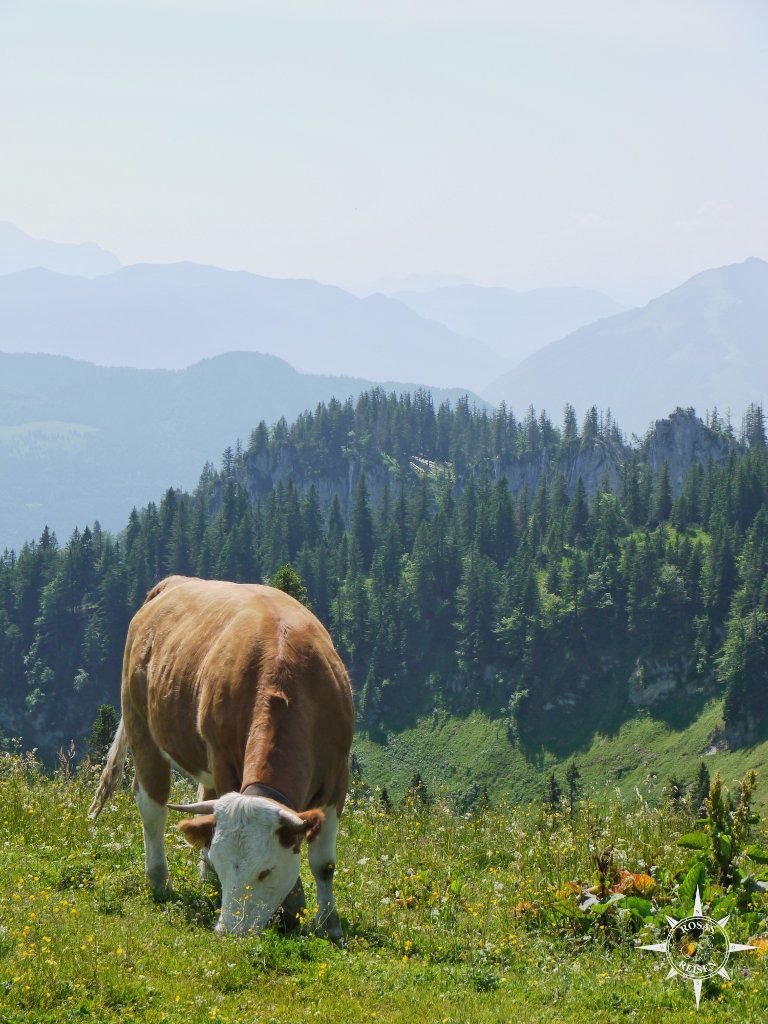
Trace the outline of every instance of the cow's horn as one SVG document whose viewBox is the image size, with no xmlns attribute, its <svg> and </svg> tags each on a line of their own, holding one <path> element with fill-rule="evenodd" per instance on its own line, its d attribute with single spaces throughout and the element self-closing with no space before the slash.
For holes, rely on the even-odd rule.
<svg viewBox="0 0 768 1024">
<path fill-rule="evenodd" d="M 168 809 L 187 813 L 198 814 L 209 814 L 213 813 L 215 805 L 215 801 L 209 800 L 190 804 L 167 804 Z"/>
<path fill-rule="evenodd" d="M 309 822 L 290 810 L 280 807 L 278 810 L 278 818 L 281 824 L 288 826 L 292 830 L 296 832 L 306 831 Z"/>
</svg>

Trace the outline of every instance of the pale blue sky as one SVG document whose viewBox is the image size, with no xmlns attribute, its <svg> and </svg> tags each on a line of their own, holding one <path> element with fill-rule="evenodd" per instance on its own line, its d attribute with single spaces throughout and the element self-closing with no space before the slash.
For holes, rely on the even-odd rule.
<svg viewBox="0 0 768 1024">
<path fill-rule="evenodd" d="M 343 284 L 433 272 L 522 287 L 582 283 L 632 300 L 707 267 L 768 252 L 768 4 L 760 0 L 595 0 L 366 2 L 266 2 L 239 0 L 0 0 L 0 216 L 33 234 L 63 241 L 97 241 L 126 261 L 191 259 L 278 276 L 307 276 Z"/>
</svg>

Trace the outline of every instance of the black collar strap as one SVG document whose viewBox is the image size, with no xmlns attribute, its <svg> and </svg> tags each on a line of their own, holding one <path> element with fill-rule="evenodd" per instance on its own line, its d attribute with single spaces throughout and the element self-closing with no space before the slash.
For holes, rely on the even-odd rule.
<svg viewBox="0 0 768 1024">
<path fill-rule="evenodd" d="M 252 783 L 241 789 L 241 795 L 250 796 L 259 796 L 274 800 L 284 805 L 293 810 L 296 810 L 295 805 L 282 792 L 275 788 L 259 783 Z"/>
</svg>

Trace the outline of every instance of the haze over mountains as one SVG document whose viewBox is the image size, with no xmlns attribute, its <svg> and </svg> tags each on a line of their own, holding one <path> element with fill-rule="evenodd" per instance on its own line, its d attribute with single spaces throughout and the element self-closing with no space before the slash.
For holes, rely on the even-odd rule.
<svg viewBox="0 0 768 1024">
<path fill-rule="evenodd" d="M 503 357 L 515 364 L 546 344 L 598 319 L 618 313 L 626 308 L 603 293 L 583 288 L 545 288 L 523 291 L 499 287 L 482 287 L 471 284 L 457 284 L 427 290 L 419 289 L 395 291 L 391 294 L 421 316 L 438 321 L 464 336 L 482 340 Z"/>
<path fill-rule="evenodd" d="M 639 309 L 633 309 L 586 326 L 539 350 L 482 393 L 492 404 L 503 400 L 519 411 L 531 404 L 554 413 L 569 402 L 581 411 L 592 405 L 613 409 L 624 429 L 643 430 L 649 421 L 677 406 L 692 406 L 701 414 L 716 406 L 722 414 L 730 408 L 737 420 L 751 401 L 764 401 L 768 396 L 768 263 L 754 257 L 739 263 L 705 271 Z"/>
<path fill-rule="evenodd" d="M 582 288 L 546 288 L 523 292 L 456 282 L 431 286 L 441 275 L 414 278 L 394 294 L 354 295 L 340 288 L 308 280 L 271 278 L 190 263 L 119 265 L 115 257 L 96 246 L 70 246 L 32 239 L 11 225 L 0 225 L 0 351 L 61 354 L 103 365 L 179 369 L 228 351 L 263 352 L 281 357 L 301 373 L 358 377 L 368 381 L 404 380 L 477 392 L 494 404 L 504 400 L 520 414 L 532 404 L 556 417 L 567 401 L 581 413 L 592 405 L 613 409 L 625 428 L 638 431 L 676 406 L 729 409 L 738 417 L 750 401 L 763 399 L 768 333 L 768 264 L 756 259 L 704 272 L 639 309 L 625 309 L 604 293 Z"/>
<path fill-rule="evenodd" d="M 120 266 L 120 262 L 115 255 L 93 243 L 69 244 L 33 238 L 9 222 L 0 222 L 0 275 L 38 267 L 64 274 L 90 277 L 113 272 Z"/>
<path fill-rule="evenodd" d="M 169 486 L 194 487 L 206 460 L 218 461 L 223 450 L 240 438 L 245 444 L 260 419 L 272 424 L 283 415 L 289 420 L 333 397 L 343 401 L 371 387 L 370 381 L 355 378 L 302 375 L 277 357 L 255 353 L 231 353 L 197 363 L 182 371 L 102 367 L 57 356 L 0 353 L 0 549 L 19 546 L 49 525 L 64 541 L 72 529 L 98 519 L 106 529 L 122 529 L 132 507 L 157 499 Z M 436 403 L 464 392 L 431 389 Z M 394 384 L 384 386 L 399 393 L 416 390 L 418 385 Z"/>
<path fill-rule="evenodd" d="M 0 351 L 43 351 L 105 364 L 147 368 L 179 368 L 229 350 L 263 351 L 283 357 L 302 372 L 346 374 L 380 380 L 405 378 L 443 385 L 482 389 L 532 351 L 582 325 L 624 308 L 602 293 L 577 288 L 551 288 L 525 292 L 460 283 L 428 287 L 440 274 L 409 280 L 409 287 L 395 294 L 355 295 L 336 287 L 307 280 L 275 279 L 191 263 L 120 265 L 116 257 L 95 245 L 67 245 L 34 239 L 10 224 L 0 225 Z"/>
<path fill-rule="evenodd" d="M 321 400 L 353 396 L 377 381 L 414 381 L 397 389 L 426 385 L 481 393 L 492 405 L 504 400 L 521 417 L 531 404 L 558 420 L 563 406 L 611 408 L 624 430 L 640 431 L 678 406 L 731 411 L 737 420 L 750 402 L 768 398 L 768 264 L 758 259 L 705 271 L 639 309 L 623 310 L 605 294 L 584 289 L 540 289 L 524 292 L 459 283 L 431 287 L 419 280 L 393 298 L 379 293 L 363 297 L 309 280 L 275 279 L 188 263 L 120 267 L 117 258 L 96 246 L 71 246 L 32 239 L 11 225 L 0 225 L 0 353 L 47 352 L 97 364 L 45 357 L 0 355 L 0 545 L 17 544 L 49 523 L 60 532 L 98 516 L 107 526 L 121 524 L 131 506 L 157 497 L 158 487 L 193 484 L 202 464 L 240 436 L 245 439 L 260 419 L 290 418 Z"/>
<path fill-rule="evenodd" d="M 40 351 L 88 360 L 104 365 L 127 365 L 144 368 L 180 368 L 226 351 L 245 350 L 276 354 L 302 372 L 359 376 L 382 381 L 402 378 L 476 390 L 498 377 L 510 364 L 481 341 L 468 340 L 436 322 L 423 319 L 397 300 L 378 294 L 360 299 L 341 289 L 307 280 L 275 279 L 189 263 L 167 264 L 137 264 L 94 279 L 76 278 L 38 269 L 0 276 L 0 351 Z"/>
</svg>

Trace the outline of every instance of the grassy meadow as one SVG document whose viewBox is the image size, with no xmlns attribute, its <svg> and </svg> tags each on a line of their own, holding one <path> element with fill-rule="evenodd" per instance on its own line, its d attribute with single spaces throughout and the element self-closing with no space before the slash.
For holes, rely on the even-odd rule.
<svg viewBox="0 0 768 1024">
<path fill-rule="evenodd" d="M 258 939 L 214 935 L 216 892 L 198 881 L 194 856 L 169 823 L 167 843 L 176 896 L 163 904 L 154 903 L 143 882 L 140 822 L 128 790 L 121 791 L 95 824 L 85 817 L 96 774 L 93 769 L 47 775 L 34 760 L 4 754 L 0 760 L 0 820 L 5 867 L 0 876 L 0 1015 L 3 1024 L 64 1024 L 68 1022 L 218 1022 L 292 1024 L 303 1021 L 417 1021 L 456 1024 L 493 1022 L 710 1021 L 764 1022 L 768 1004 L 768 929 L 768 896 L 759 896 L 735 912 L 728 926 L 731 941 L 757 940 L 761 951 L 736 955 L 729 963 L 732 982 L 707 982 L 697 1015 L 691 983 L 667 979 L 664 957 L 635 949 L 635 944 L 663 939 L 664 928 L 621 908 L 623 898 L 597 913 L 578 910 L 587 888 L 629 878 L 638 891 L 632 904 L 659 915 L 680 901 L 680 877 L 691 854 L 675 840 L 693 827 L 689 811 L 653 806 L 637 795 L 599 808 L 583 803 L 573 821 L 565 810 L 553 815 L 538 805 L 501 805 L 459 816 L 442 800 L 384 811 L 376 794 L 357 787 L 342 822 L 336 880 L 345 939 L 339 946 L 305 933 L 285 936 L 270 928 Z M 189 798 L 191 788 L 179 782 L 175 797 Z M 313 889 L 308 869 L 303 880 L 310 903 Z"/>
</svg>

